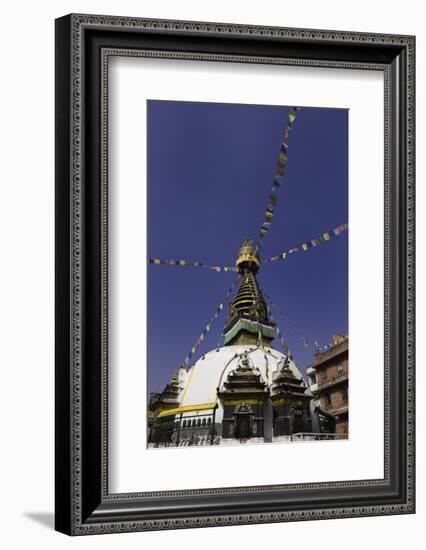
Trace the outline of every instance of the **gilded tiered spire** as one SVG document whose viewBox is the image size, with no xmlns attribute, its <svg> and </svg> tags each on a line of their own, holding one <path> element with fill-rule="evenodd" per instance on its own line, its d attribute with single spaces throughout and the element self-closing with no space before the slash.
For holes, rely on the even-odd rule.
<svg viewBox="0 0 426 550">
<path fill-rule="evenodd" d="M 159 405 L 164 408 L 171 407 L 175 407 L 179 405 L 179 395 L 181 389 L 179 379 L 179 370 L 177 370 L 173 373 L 169 382 L 161 393 L 156 401 L 156 405 Z"/>
<path fill-rule="evenodd" d="M 238 344 L 256 344 L 260 338 L 270 342 L 275 338 L 275 324 L 269 321 L 267 307 L 256 277 L 260 264 L 260 256 L 257 248 L 255 248 L 251 239 L 247 238 L 237 254 L 236 265 L 241 278 L 241 284 L 230 306 L 228 322 L 224 329 L 225 339 L 225 345 Z"/>
<path fill-rule="evenodd" d="M 282 358 L 277 366 L 277 370 L 273 378 L 272 391 L 273 397 L 288 395 L 299 396 L 304 394 L 306 387 L 304 380 L 296 377 L 290 367 L 290 361 L 288 356 Z"/>
</svg>

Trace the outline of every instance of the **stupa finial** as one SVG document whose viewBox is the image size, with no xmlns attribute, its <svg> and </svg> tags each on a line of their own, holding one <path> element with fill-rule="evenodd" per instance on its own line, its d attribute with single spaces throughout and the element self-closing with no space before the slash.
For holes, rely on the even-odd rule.
<svg viewBox="0 0 426 550">
<path fill-rule="evenodd" d="M 239 250 L 236 261 L 236 265 L 239 269 L 240 272 L 242 272 L 246 269 L 250 269 L 252 271 L 257 272 L 260 266 L 260 258 L 258 250 L 253 244 L 253 240 L 249 237 L 246 237 L 244 241 L 243 245 Z"/>
</svg>

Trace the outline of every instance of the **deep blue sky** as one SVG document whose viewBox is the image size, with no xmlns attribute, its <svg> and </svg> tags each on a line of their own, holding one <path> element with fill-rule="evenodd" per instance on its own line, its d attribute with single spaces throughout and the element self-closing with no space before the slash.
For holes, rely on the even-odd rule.
<svg viewBox="0 0 426 550">
<path fill-rule="evenodd" d="M 257 239 L 273 180 L 288 111 L 287 107 L 274 106 L 148 101 L 148 255 L 155 258 L 196 260 L 216 265 L 234 265 L 236 254 L 246 236 Z M 283 183 L 278 191 L 278 202 L 270 231 L 265 237 L 261 253 L 264 260 L 348 221 L 348 111 L 340 109 L 304 108 L 299 111 L 289 139 L 288 163 Z M 219 273 L 200 268 L 148 265 L 148 391 L 160 391 L 184 359 L 234 280 L 235 273 Z M 332 331 L 348 333 L 348 236 L 346 232 L 315 248 L 292 255 L 289 259 L 263 265 L 258 276 L 259 284 L 296 328 L 306 337 L 323 345 L 329 342 Z M 275 310 L 274 315 L 302 372 L 312 361 L 312 351 L 304 348 L 301 340 Z M 227 316 L 227 310 L 220 317 L 200 347 L 196 356 L 216 347 Z M 273 345 L 280 350 L 277 339 Z"/>
</svg>

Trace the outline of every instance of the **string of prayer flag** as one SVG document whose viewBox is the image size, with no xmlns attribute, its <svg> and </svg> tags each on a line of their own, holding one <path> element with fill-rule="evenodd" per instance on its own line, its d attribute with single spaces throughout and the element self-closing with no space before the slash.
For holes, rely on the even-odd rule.
<svg viewBox="0 0 426 550">
<path fill-rule="evenodd" d="M 326 349 L 331 346 L 325 346 L 321 347 L 317 341 L 312 342 L 299 332 L 292 322 L 288 319 L 272 301 L 268 294 L 262 293 L 269 303 L 278 313 L 286 322 L 288 325 L 301 341 L 305 349 L 311 348 L 314 353 Z M 283 345 L 286 345 L 284 339 L 281 334 L 280 341 L 281 347 L 284 349 Z M 268 310 L 270 311 L 269 305 L 267 303 Z M 274 316 L 270 315 L 272 321 Z M 277 333 L 280 334 L 277 326 Z"/>
<path fill-rule="evenodd" d="M 268 313 L 270 320 L 276 324 L 276 333 L 282 350 L 285 355 L 289 355 L 289 349 L 286 340 L 285 340 L 281 331 L 278 325 L 275 320 L 273 315 L 268 305 L 267 304 Z"/>
<path fill-rule="evenodd" d="M 238 267 L 222 266 L 216 266 L 210 265 L 197 261 L 178 260 L 166 259 L 165 260 L 154 258 L 149 258 L 149 263 L 155 265 L 173 265 L 187 267 L 198 267 L 207 268 L 217 272 L 238 272 Z"/>
<path fill-rule="evenodd" d="M 216 310 L 214 314 L 206 325 L 198 338 L 191 349 L 191 350 L 183 362 L 181 366 L 187 370 L 188 370 L 190 365 L 190 361 L 205 338 L 205 337 L 210 331 L 213 325 L 216 321 L 222 311 L 230 300 L 232 293 L 239 281 L 239 277 L 237 277 L 235 281 L 226 294 L 223 301 L 219 305 Z"/>
<path fill-rule="evenodd" d="M 292 126 L 296 118 L 299 107 L 290 107 L 288 111 L 288 115 L 282 139 L 278 161 L 275 171 L 272 187 L 264 217 L 260 231 L 257 246 L 260 247 L 262 240 L 268 232 L 274 215 L 274 210 L 277 204 L 278 198 L 276 193 L 282 183 L 285 173 L 288 160 L 288 144 L 289 134 L 292 129 Z"/>
<path fill-rule="evenodd" d="M 278 261 L 287 259 L 290 254 L 301 251 L 301 250 L 306 251 L 321 244 L 322 243 L 328 241 L 332 238 L 343 233 L 348 230 L 348 223 L 346 223 L 338 226 L 307 242 L 303 243 L 280 254 L 272 257 L 263 261 L 263 263 Z"/>
</svg>

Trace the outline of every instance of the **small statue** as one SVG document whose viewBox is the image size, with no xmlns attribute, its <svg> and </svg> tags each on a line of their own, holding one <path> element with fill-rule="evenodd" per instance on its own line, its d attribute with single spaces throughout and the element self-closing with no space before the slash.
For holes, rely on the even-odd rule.
<svg viewBox="0 0 426 550">
<path fill-rule="evenodd" d="M 242 357 L 239 362 L 238 368 L 245 369 L 249 369 L 254 370 L 254 365 L 253 361 L 249 356 L 247 351 L 245 351 Z"/>
<path fill-rule="evenodd" d="M 283 356 L 278 363 L 277 368 L 278 371 L 291 370 L 290 367 L 290 361 L 289 356 Z"/>
</svg>

